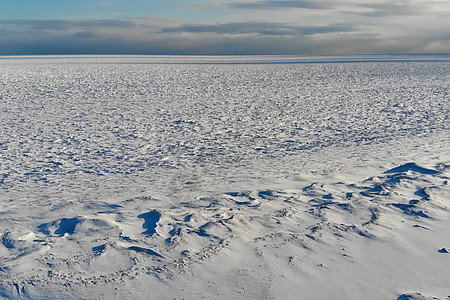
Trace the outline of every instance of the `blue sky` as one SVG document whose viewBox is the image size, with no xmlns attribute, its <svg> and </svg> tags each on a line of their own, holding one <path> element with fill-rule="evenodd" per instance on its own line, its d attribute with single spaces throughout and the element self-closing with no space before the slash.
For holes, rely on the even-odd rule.
<svg viewBox="0 0 450 300">
<path fill-rule="evenodd" d="M 192 20 L 197 20 L 203 17 L 208 17 L 209 13 L 205 10 L 191 9 L 192 1 L 183 0 L 165 1 L 133 0 L 122 1 L 118 0 L 66 0 L 62 1 L 50 0 L 0 0 L 0 18 L 5 19 L 44 20 L 50 19 L 54 20 L 75 19 L 99 19 L 145 17 L 186 18 L 192 18 Z M 201 1 L 195 3 L 203 3 Z"/>
<path fill-rule="evenodd" d="M 298 54 L 303 55 L 389 53 L 450 53 L 450 0 L 402 0 L 398 1 L 384 0 L 239 0 L 175 0 L 171 1 L 131 0 L 66 0 L 62 1 L 48 0 L 0 0 L 0 55 L 49 54 Z"/>
</svg>

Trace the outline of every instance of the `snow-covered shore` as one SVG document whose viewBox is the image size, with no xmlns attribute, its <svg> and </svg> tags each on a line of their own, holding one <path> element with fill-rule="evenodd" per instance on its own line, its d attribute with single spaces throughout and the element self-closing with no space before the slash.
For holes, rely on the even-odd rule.
<svg viewBox="0 0 450 300">
<path fill-rule="evenodd" d="M 0 236 L 0 296 L 14 299 L 83 298 L 184 299 L 446 299 L 450 294 L 449 178 L 450 174 L 450 62 L 447 56 L 298 58 L 292 57 L 198 58 L 136 57 L 0 58 L 0 160 Z"/>
</svg>

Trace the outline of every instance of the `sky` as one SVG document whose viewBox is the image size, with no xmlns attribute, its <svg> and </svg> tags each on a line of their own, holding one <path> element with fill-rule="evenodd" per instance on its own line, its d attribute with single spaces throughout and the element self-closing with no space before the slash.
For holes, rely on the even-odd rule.
<svg viewBox="0 0 450 300">
<path fill-rule="evenodd" d="M 126 0 L 0 0 L 0 55 L 79 54 L 170 54 L 219 55 L 249 55 L 253 54 L 292 55 L 377 54 L 413 53 L 450 53 L 450 1 L 442 0 L 281 0 Z"/>
</svg>

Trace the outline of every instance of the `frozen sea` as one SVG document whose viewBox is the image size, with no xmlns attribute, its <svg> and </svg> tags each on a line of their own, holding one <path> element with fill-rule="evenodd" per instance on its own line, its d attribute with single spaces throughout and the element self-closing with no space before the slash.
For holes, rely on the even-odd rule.
<svg viewBox="0 0 450 300">
<path fill-rule="evenodd" d="M 0 57 L 0 296 L 10 299 L 95 299 L 104 297 L 146 299 L 150 291 L 157 297 L 183 299 L 297 299 L 295 289 L 305 290 L 302 299 L 356 299 L 364 295 L 367 299 L 442 299 L 450 295 L 450 235 L 443 230 L 449 226 L 450 118 L 450 55 L 311 56 L 307 57 L 267 56 L 74 56 Z"/>
</svg>

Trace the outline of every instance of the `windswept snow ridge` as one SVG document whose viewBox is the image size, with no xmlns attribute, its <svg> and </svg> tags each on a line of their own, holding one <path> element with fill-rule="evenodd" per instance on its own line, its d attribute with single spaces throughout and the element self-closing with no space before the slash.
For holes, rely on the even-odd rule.
<svg viewBox="0 0 450 300">
<path fill-rule="evenodd" d="M 446 56 L 412 57 L 302 59 L 281 57 L 232 58 L 103 57 L 41 58 L 0 58 L 0 191 L 0 296 L 10 299 L 110 298 L 157 299 L 447 299 L 450 295 L 449 179 L 450 175 L 449 93 L 450 65 Z"/>
<path fill-rule="evenodd" d="M 198 198 L 174 207 L 163 206 L 153 199 L 138 197 L 107 205 L 114 208 L 106 211 L 99 207 L 85 211 L 86 215 L 59 219 L 39 225 L 27 234 L 16 236 L 9 231 L 2 234 L 2 243 L 5 247 L 2 282 L 3 294 L 8 297 L 18 296 L 16 286 L 20 287 L 19 294 L 52 291 L 69 287 L 86 296 L 101 291 L 108 285 L 128 286 L 133 279 L 170 281 L 200 268 L 202 264 L 220 263 L 215 275 L 225 276 L 221 263 L 239 270 L 245 257 L 255 261 L 244 264 L 257 280 L 261 276 L 276 281 L 285 276 L 296 286 L 303 286 L 317 276 L 333 276 L 348 277 L 356 284 L 366 285 L 364 289 L 372 293 L 376 292 L 368 280 L 373 276 L 387 276 L 386 271 L 392 280 L 411 268 L 393 260 L 397 256 L 409 262 L 417 255 L 423 261 L 416 261 L 422 272 L 446 272 L 446 257 L 438 258 L 439 254 L 448 253 L 449 238 L 435 235 L 443 233 L 435 227 L 448 225 L 449 218 L 447 208 L 450 193 L 448 187 L 450 165 L 440 166 L 438 171 L 409 163 L 387 171 L 388 175 L 378 175 L 357 183 L 330 182 L 324 183 L 316 182 L 306 185 L 298 183 L 296 189 L 287 189 L 231 192 Z M 253 298 L 274 297 L 279 293 L 279 283 L 255 282 L 250 294 L 243 294 Z M 371 270 L 364 251 L 393 251 L 384 244 L 397 243 L 395 251 L 378 263 L 387 269 Z M 233 296 L 233 290 L 218 286 L 209 286 L 204 292 L 216 289 L 226 295 Z M 443 288 L 448 287 L 448 278 L 434 278 L 434 284 Z M 346 268 L 361 269 L 362 274 L 341 274 Z M 395 280 L 384 287 L 389 290 L 397 288 Z M 417 279 L 413 276 L 408 283 L 413 286 Z M 378 291 L 374 298 L 389 293 Z M 146 213 L 138 214 L 152 207 L 159 207 Z M 354 295 L 347 291 L 343 295 L 350 298 Z M 142 226 L 146 231 L 140 232 Z"/>
</svg>

